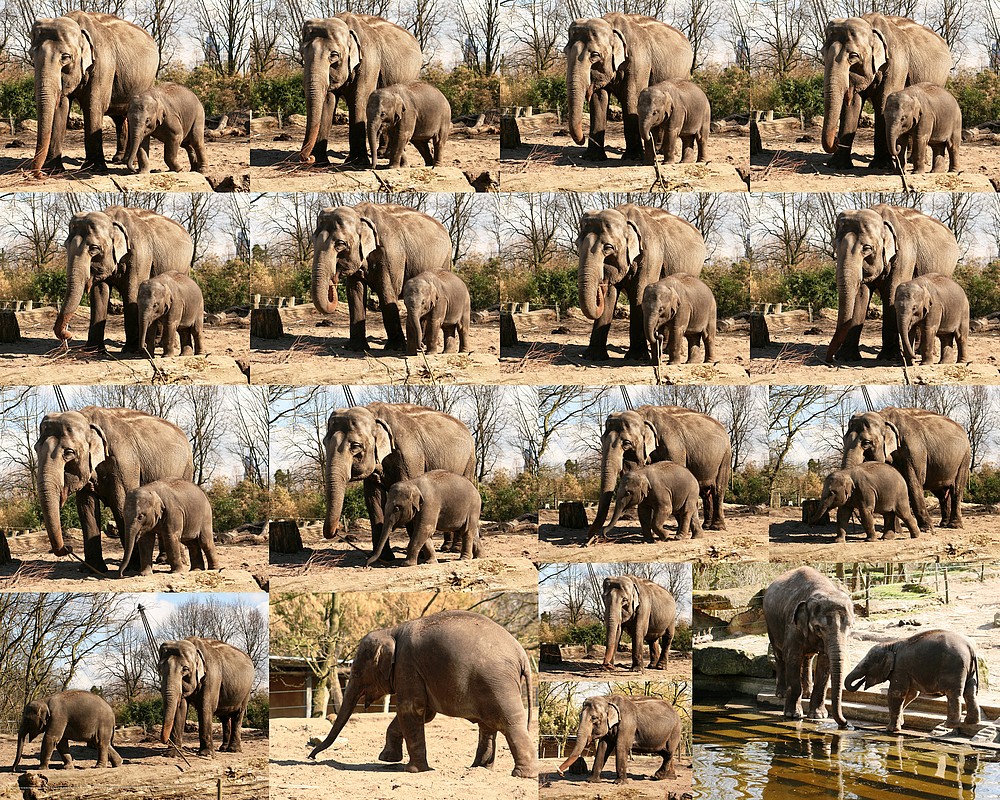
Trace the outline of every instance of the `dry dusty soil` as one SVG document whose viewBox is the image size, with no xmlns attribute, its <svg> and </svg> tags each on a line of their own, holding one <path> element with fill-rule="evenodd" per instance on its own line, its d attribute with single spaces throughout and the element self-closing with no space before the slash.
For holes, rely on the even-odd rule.
<svg viewBox="0 0 1000 800">
<path fill-rule="evenodd" d="M 625 145 L 622 122 L 609 122 L 606 137 L 607 160 L 601 162 L 589 161 L 584 158 L 586 146 L 577 146 L 552 112 L 517 119 L 522 147 L 501 150 L 501 187 L 503 192 L 553 192 L 562 191 L 601 192 L 605 191 L 744 192 L 748 190 L 744 176 L 749 172 L 749 138 L 735 134 L 717 134 L 709 137 L 706 163 L 660 164 L 661 184 L 657 184 L 653 166 L 620 162 Z M 589 130 L 589 120 L 584 116 L 584 129 Z"/>
<path fill-rule="evenodd" d="M 231 316 L 235 324 L 205 325 L 203 332 L 206 354 L 154 358 L 122 356 L 120 352 L 125 340 L 122 315 L 108 317 L 106 339 L 109 355 L 84 354 L 88 309 L 83 309 L 78 313 L 69 350 L 61 349 L 52 331 L 57 311 L 53 306 L 16 313 L 22 338 L 17 344 L 4 344 L 0 353 L 0 385 L 69 385 L 158 383 L 246 385 L 247 377 L 241 370 L 248 362 L 250 351 L 247 322 Z"/>
<path fill-rule="evenodd" d="M 615 671 L 606 671 L 601 668 L 602 660 L 596 654 L 577 661 L 564 660 L 561 664 L 542 663 L 539 668 L 541 681 L 591 680 L 600 681 L 654 679 L 658 681 L 690 681 L 692 676 L 692 656 L 690 652 L 682 653 L 671 651 L 667 664 L 663 670 L 657 670 L 646 667 L 643 673 L 633 672 L 631 668 L 631 653 L 620 650 L 615 654 Z M 643 665 L 649 664 L 648 644 L 643 650 Z"/>
<path fill-rule="evenodd" d="M 201 570 L 172 574 L 168 564 L 153 564 L 154 575 L 145 577 L 134 575 L 119 579 L 116 574 L 124 552 L 118 540 L 107 536 L 103 537 L 103 550 L 110 577 L 100 578 L 82 563 L 71 556 L 57 557 L 50 552 L 46 532 L 42 530 L 8 539 L 14 563 L 0 567 L 0 591 L 153 592 L 262 592 L 258 578 L 266 584 L 268 565 L 267 545 L 258 537 L 236 536 L 253 544 L 216 544 L 216 552 L 221 568 L 213 571 Z M 78 529 L 64 530 L 64 539 L 82 559 L 83 552 L 82 532 Z"/>
<path fill-rule="evenodd" d="M 502 373 L 501 382 L 511 384 L 565 384 L 588 385 L 619 384 L 635 385 L 657 383 L 654 366 L 624 361 L 623 357 L 629 346 L 628 319 L 613 320 L 609 337 L 609 360 L 602 362 L 587 361 L 582 356 L 588 345 L 593 323 L 578 313 L 571 313 L 556 322 L 552 309 L 513 315 L 519 341 L 519 345 L 502 348 L 500 363 Z M 698 354 L 693 364 L 660 365 L 661 382 L 675 384 L 730 384 L 746 382 L 749 363 L 749 339 L 746 330 L 729 334 L 718 334 L 715 343 L 716 362 L 706 364 L 701 362 L 702 354 Z"/>
<path fill-rule="evenodd" d="M 761 130 L 765 152 L 751 157 L 750 184 L 752 192 L 840 192 L 863 191 L 894 192 L 902 191 L 902 183 L 898 174 L 885 171 L 868 172 L 867 166 L 874 151 L 874 129 L 859 129 L 854 142 L 854 170 L 833 169 L 825 164 L 830 156 L 821 149 L 821 127 L 811 127 L 806 131 L 783 132 L 771 134 Z M 961 173 L 924 174 L 914 175 L 907 164 L 906 184 L 913 191 L 993 192 L 1000 183 L 1000 149 L 995 145 L 975 143 L 962 143 L 960 150 Z M 796 138 L 809 137 L 807 142 L 796 142 Z"/>
<path fill-rule="evenodd" d="M 677 778 L 653 782 L 651 777 L 663 762 L 661 757 L 634 754 L 629 762 L 628 772 L 630 780 L 624 785 L 615 785 L 615 762 L 609 758 L 605 765 L 600 783 L 587 782 L 590 773 L 559 776 L 557 769 L 561 759 L 544 759 L 539 762 L 540 771 L 538 797 L 542 800 L 665 800 L 672 797 L 678 797 L 690 791 L 692 783 L 692 766 L 688 763 L 677 764 Z M 592 766 L 591 758 L 586 758 L 588 768 Z"/>
<path fill-rule="evenodd" d="M 322 315 L 310 305 L 280 310 L 284 335 L 281 339 L 251 338 L 251 382 L 255 384 L 301 385 L 306 384 L 347 384 L 432 383 L 461 384 L 502 382 L 499 355 L 499 322 L 472 323 L 469 339 L 470 353 L 441 353 L 408 357 L 401 352 L 384 350 L 386 335 L 380 312 L 368 312 L 367 331 L 370 350 L 362 354 L 346 348 L 349 335 L 349 319 L 346 304 L 341 304 L 333 315 Z"/>
<path fill-rule="evenodd" d="M 754 348 L 751 352 L 750 374 L 752 383 L 778 385 L 816 385 L 900 384 L 906 382 L 902 365 L 884 365 L 875 359 L 881 347 L 881 320 L 868 320 L 864 325 L 861 343 L 862 361 L 831 365 L 823 361 L 836 326 L 835 311 L 825 310 L 810 323 L 805 317 L 805 311 L 766 315 L 771 345 L 765 348 Z M 968 352 L 969 362 L 908 366 L 906 370 L 911 383 L 933 385 L 964 384 L 1000 384 L 1000 332 L 992 331 L 970 335 Z"/>
<path fill-rule="evenodd" d="M 427 760 L 432 770 L 415 774 L 405 772 L 403 765 L 380 762 L 377 757 L 384 745 L 385 731 L 393 715 L 356 712 L 335 744 L 311 761 L 307 757 L 311 749 L 307 743 L 312 738 L 324 739 L 329 732 L 331 723 L 324 719 L 272 719 L 270 723 L 270 800 L 301 800 L 305 798 L 329 798 L 358 797 L 370 800 L 528 800 L 536 796 L 535 781 L 511 776 L 514 763 L 503 735 L 498 735 L 496 761 L 493 770 L 469 767 L 474 757 L 478 736 L 477 726 L 465 720 L 438 715 L 426 725 Z"/>
<path fill-rule="evenodd" d="M 656 561 L 667 562 L 768 561 L 767 540 L 768 517 L 740 512 L 741 507 L 726 505 L 727 531 L 705 531 L 702 537 L 694 539 L 646 542 L 637 521 L 621 520 L 612 533 L 610 542 L 598 542 L 588 547 L 584 546 L 589 537 L 588 531 L 558 527 L 558 510 L 544 509 L 539 511 L 539 551 L 535 560 L 539 563 L 590 562 L 599 563 L 647 562 Z M 676 523 L 671 521 L 670 526 L 676 531 Z"/>
<path fill-rule="evenodd" d="M 866 541 L 863 529 L 855 519 L 847 528 L 847 544 L 836 544 L 836 522 L 817 526 L 810 526 L 801 522 L 801 509 L 790 507 L 771 510 L 770 557 L 772 561 L 801 561 L 805 562 L 844 561 L 887 562 L 924 560 L 959 561 L 1000 559 L 1000 515 L 978 512 L 975 506 L 967 505 L 963 507 L 964 529 L 935 528 L 933 533 L 923 533 L 916 539 L 911 538 L 904 525 L 902 534 L 891 540 Z M 937 500 L 931 497 L 927 508 L 936 524 L 940 519 Z M 876 533 L 881 537 L 883 528 L 881 515 L 876 515 Z"/>
<path fill-rule="evenodd" d="M 304 550 L 297 554 L 271 553 L 270 575 L 276 591 L 419 591 L 436 588 L 467 591 L 524 590 L 537 591 L 537 573 L 534 563 L 538 542 L 534 534 L 490 534 L 482 536 L 482 554 L 479 559 L 459 560 L 459 553 L 437 553 L 438 564 L 420 564 L 410 567 L 364 566 L 371 554 L 369 531 L 347 534 L 348 539 L 325 540 L 322 536 L 322 522 L 301 527 Z M 407 540 L 406 530 L 394 531 L 391 541 L 398 555 L 404 553 Z M 439 550 L 442 538 L 436 536 L 434 549 Z"/>
</svg>

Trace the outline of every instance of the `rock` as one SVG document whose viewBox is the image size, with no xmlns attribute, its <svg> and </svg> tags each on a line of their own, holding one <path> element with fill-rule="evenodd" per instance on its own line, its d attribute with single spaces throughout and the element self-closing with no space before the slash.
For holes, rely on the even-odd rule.
<svg viewBox="0 0 1000 800">
<path fill-rule="evenodd" d="M 300 127 L 305 128 L 307 124 L 307 116 L 300 114 L 291 114 L 286 117 L 286 125 L 289 126 Z"/>
<path fill-rule="evenodd" d="M 496 321 L 499 319 L 499 314 L 497 311 L 487 310 L 472 311 L 471 318 L 471 322 L 481 324 Z"/>
<path fill-rule="evenodd" d="M 767 138 L 776 134 L 802 130 L 800 119 L 796 117 L 786 117 L 770 121 L 761 120 L 757 122 L 757 127 L 762 138 Z"/>
<path fill-rule="evenodd" d="M 500 176 L 498 170 L 492 171 L 487 170 L 479 172 L 471 171 L 462 172 L 466 179 L 476 192 L 498 192 L 500 189 Z"/>
<path fill-rule="evenodd" d="M 250 179 L 249 172 L 237 175 L 231 175 L 207 174 L 204 176 L 206 180 L 215 192 L 250 192 Z"/>
<path fill-rule="evenodd" d="M 250 124 L 250 133 L 262 133 L 278 129 L 279 127 L 278 118 L 271 116 L 264 116 L 251 119 Z"/>
<path fill-rule="evenodd" d="M 33 119 L 26 119 L 19 122 L 17 126 L 18 132 L 25 133 L 36 134 L 38 129 L 37 121 Z"/>
<path fill-rule="evenodd" d="M 12 132 L 9 124 L 7 123 L 0 122 L 0 135 L 8 135 Z"/>
<path fill-rule="evenodd" d="M 273 138 L 273 141 L 278 142 L 293 141 L 293 137 L 289 134 L 284 131 Z"/>
<path fill-rule="evenodd" d="M 214 314 L 206 314 L 205 319 L 205 324 L 216 326 L 225 324 L 227 317 L 226 312 L 222 312 Z"/>
<path fill-rule="evenodd" d="M 702 592 L 700 591 L 695 593 L 694 600 L 694 605 L 699 609 L 703 611 L 713 611 L 733 609 L 735 607 L 732 598 L 723 592 Z"/>
<path fill-rule="evenodd" d="M 9 149 L 29 147 L 28 143 L 21 139 L 15 138 L 8 142 L 5 146 L 5 148 Z"/>
<path fill-rule="evenodd" d="M 771 660 L 767 655 L 756 655 L 736 647 L 728 647 L 717 645 L 710 645 L 695 648 L 693 652 L 693 670 L 706 675 L 725 675 L 767 678 L 775 675 Z"/>
<path fill-rule="evenodd" d="M 82 130 L 84 126 L 84 121 L 82 113 L 72 112 L 68 115 L 67 126 L 67 130 Z"/>
</svg>

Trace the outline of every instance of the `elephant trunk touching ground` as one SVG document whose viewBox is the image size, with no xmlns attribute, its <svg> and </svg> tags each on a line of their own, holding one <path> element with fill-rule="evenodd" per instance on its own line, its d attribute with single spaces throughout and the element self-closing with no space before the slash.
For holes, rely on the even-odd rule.
<svg viewBox="0 0 1000 800">
<path fill-rule="evenodd" d="M 584 99 L 589 99 L 590 94 L 591 70 L 591 64 L 588 55 L 586 42 L 573 42 L 567 53 L 569 76 L 567 83 L 568 99 L 568 129 L 574 141 L 578 145 L 584 144 L 586 140 L 583 131 L 582 116 Z"/>
<path fill-rule="evenodd" d="M 56 319 L 54 326 L 54 333 L 59 340 L 69 340 L 72 336 L 68 329 L 70 323 L 82 300 L 84 294 L 89 288 L 91 268 L 91 259 L 85 242 L 74 237 L 67 245 L 67 283 L 62 305 Z"/>
<path fill-rule="evenodd" d="M 60 511 L 68 496 L 69 490 L 65 484 L 64 463 L 60 453 L 52 452 L 57 449 L 61 451 L 61 445 L 57 437 L 48 442 L 48 452 L 40 455 L 36 483 L 45 526 L 53 553 L 65 550 Z"/>
<path fill-rule="evenodd" d="M 822 135 L 822 145 L 826 153 L 836 153 L 840 137 L 855 135 L 860 118 L 861 108 L 864 101 L 857 78 L 851 78 L 849 55 L 842 47 L 830 46 L 825 55 L 824 106 L 824 119 Z"/>
<path fill-rule="evenodd" d="M 334 457 L 329 458 L 327 463 L 325 487 L 327 512 L 323 532 L 324 537 L 328 539 L 333 538 L 338 532 L 347 485 L 351 477 L 351 455 L 346 444 Z"/>
<path fill-rule="evenodd" d="M 314 758 L 320 752 L 330 747 L 340 734 L 350 719 L 354 709 L 361 697 L 362 693 L 360 686 L 360 681 L 349 681 L 344 691 L 341 705 L 338 714 L 326 739 L 314 748 L 309 757 Z M 369 700 L 366 696 L 365 702 L 367 707 Z"/>
<path fill-rule="evenodd" d="M 843 267 L 837 270 L 838 296 L 838 312 L 837 325 L 826 354 L 826 360 L 831 361 L 852 330 L 860 329 L 865 320 L 871 295 L 871 289 L 863 280 L 863 257 L 858 246 L 858 254 L 838 254 L 838 259 L 842 259 Z M 850 244 L 845 241 L 839 247 L 846 248 L 853 246 L 857 247 L 857 243 Z"/>
<path fill-rule="evenodd" d="M 624 459 L 624 453 L 620 445 L 609 444 L 602 446 L 602 463 L 601 480 L 598 507 L 591 529 L 593 531 L 602 527 L 609 511 L 614 494 L 617 481 L 622 471 Z M 619 517 L 615 516 L 609 526 L 613 526 Z"/>
<path fill-rule="evenodd" d="M 338 251 L 333 247 L 328 245 L 329 232 L 321 229 L 317 232 L 314 247 L 311 288 L 314 306 L 323 313 L 330 314 L 336 309 L 338 301 L 337 288 L 337 265 Z"/>
<path fill-rule="evenodd" d="M 304 163 L 312 163 L 316 160 L 312 152 L 318 138 L 330 83 L 329 64 L 319 57 L 323 52 L 319 42 L 313 41 L 308 44 L 304 56 L 305 66 L 303 78 L 307 103 L 307 119 L 305 139 L 298 159 Z"/>
<path fill-rule="evenodd" d="M 589 714 L 584 713 L 581 718 L 574 747 L 557 769 L 558 772 L 563 773 L 581 756 L 591 741 L 594 733 L 592 721 Z"/>
<path fill-rule="evenodd" d="M 35 97 L 38 114 L 38 125 L 35 151 L 32 163 L 32 171 L 37 174 L 43 169 L 50 145 L 53 129 L 56 122 L 56 116 L 62 109 L 62 65 L 58 62 L 59 54 L 53 50 L 47 51 L 48 59 L 40 60 L 35 70 Z"/>
<path fill-rule="evenodd" d="M 167 743 L 170 739 L 178 707 L 183 697 L 182 686 L 182 675 L 180 665 L 172 662 L 169 671 L 163 676 L 164 718 L 161 735 L 161 743 Z"/>
<path fill-rule="evenodd" d="M 844 685 L 844 670 L 846 662 L 845 649 L 845 635 L 839 632 L 833 632 L 826 637 L 825 646 L 830 665 L 830 672 L 831 692 L 830 697 L 832 709 L 831 715 L 841 728 L 848 724 L 842 710 L 842 696 Z"/>
<path fill-rule="evenodd" d="M 600 238 L 597 234 L 589 234 L 580 246 L 578 277 L 578 293 L 582 312 L 588 319 L 597 320 L 604 315 L 607 283 L 604 277 L 605 259 Z"/>
</svg>

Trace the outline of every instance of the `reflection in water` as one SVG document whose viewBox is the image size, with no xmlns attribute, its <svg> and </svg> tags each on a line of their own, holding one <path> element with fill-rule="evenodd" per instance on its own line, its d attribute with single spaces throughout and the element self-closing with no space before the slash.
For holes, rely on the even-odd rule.
<svg viewBox="0 0 1000 800">
<path fill-rule="evenodd" d="M 795 725 L 776 716 L 761 714 L 750 707 L 726 709 L 696 706 L 694 741 L 694 796 L 702 800 L 904 800 L 1000 800 L 1000 754 L 974 750 L 967 746 L 883 734 L 873 730 L 838 731 L 835 722 L 805 722 Z"/>
</svg>

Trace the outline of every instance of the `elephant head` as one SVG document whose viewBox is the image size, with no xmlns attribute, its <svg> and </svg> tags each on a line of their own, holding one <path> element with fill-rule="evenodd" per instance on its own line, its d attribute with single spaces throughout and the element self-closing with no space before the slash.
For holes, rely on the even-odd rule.
<svg viewBox="0 0 1000 800">
<path fill-rule="evenodd" d="M 889 680 L 894 667 L 895 657 L 895 649 L 885 645 L 874 645 L 850 673 L 845 677 L 844 686 L 848 691 L 856 692 L 862 689 L 868 689 Z"/>
<path fill-rule="evenodd" d="M 656 430 L 636 411 L 613 412 L 607 418 L 601 440 L 601 477 L 599 505 L 592 529 L 600 528 L 605 520 L 615 489 L 616 484 L 626 463 L 642 465 L 650 463 L 653 452 L 656 448 Z"/>
<path fill-rule="evenodd" d="M 896 425 L 875 412 L 866 412 L 853 415 L 848 425 L 848 429 L 844 436 L 844 448 L 842 462 L 843 467 L 855 466 L 865 461 L 872 461 L 891 464 L 901 441 L 900 432 Z"/>
<path fill-rule="evenodd" d="M 97 480 L 97 468 L 108 456 L 108 444 L 104 431 L 83 414 L 75 410 L 61 413 L 47 414 L 39 426 L 39 437 L 34 447 L 37 457 L 37 492 L 52 552 L 62 556 L 68 553 L 63 541 L 60 510 L 70 495 Z"/>
<path fill-rule="evenodd" d="M 643 310 L 643 319 L 646 339 L 656 350 L 655 344 L 661 337 L 660 329 L 672 320 L 677 314 L 681 304 L 681 297 L 673 286 L 654 285 L 648 286 L 645 291 L 642 304 Z"/>
<path fill-rule="evenodd" d="M 407 311 L 406 332 L 407 351 L 408 355 L 416 355 L 422 348 L 423 332 L 421 322 L 431 311 L 438 302 L 438 288 L 434 281 L 428 279 L 423 275 L 418 274 L 406 282 L 403 289 L 403 300 Z"/>
<path fill-rule="evenodd" d="M 35 19 L 30 32 L 30 55 L 34 69 L 34 90 L 38 118 L 36 146 L 31 168 L 37 175 L 43 167 L 49 148 L 57 115 L 63 114 L 68 117 L 68 103 L 63 102 L 91 75 L 95 57 L 94 46 L 90 34 L 71 17 Z M 66 118 L 58 124 L 65 125 Z"/>
<path fill-rule="evenodd" d="M 27 704 L 23 711 L 21 724 L 19 728 L 16 753 L 14 762 L 12 766 L 12 772 L 17 769 L 23 754 L 23 746 L 25 741 L 31 742 L 37 736 L 45 731 L 49 720 L 50 713 L 47 701 L 43 700 L 36 700 Z"/>
<path fill-rule="evenodd" d="M 164 510 L 164 503 L 159 494 L 145 487 L 140 487 L 131 491 L 126 495 L 124 509 L 124 535 L 123 539 L 124 553 L 119 570 L 119 577 L 122 577 L 131 558 L 136 543 L 142 535 L 152 530 L 161 521 Z"/>
<path fill-rule="evenodd" d="M 146 92 L 133 97 L 127 110 L 128 134 L 125 162 L 129 169 L 135 172 L 139 169 L 137 160 L 139 148 L 145 138 L 151 134 L 162 124 L 166 114 L 166 109 L 159 95 L 155 92 Z"/>
<path fill-rule="evenodd" d="M 847 656 L 847 637 L 853 623 L 853 608 L 848 600 L 838 596 L 830 596 L 817 592 L 797 605 L 792 614 L 791 624 L 798 628 L 803 638 L 821 641 L 829 660 L 830 668 L 832 715 L 840 727 L 846 727 L 847 723 L 842 711 L 842 688 Z"/>
<path fill-rule="evenodd" d="M 200 689 L 206 674 L 206 665 L 202 652 L 195 642 L 188 639 L 164 641 L 159 647 L 158 672 L 160 677 L 163 702 L 164 721 L 161 734 L 161 742 L 167 743 L 173 730 L 178 709 L 182 700 L 192 696 Z"/>
<path fill-rule="evenodd" d="M 861 93 L 869 88 L 879 73 L 883 71 L 890 56 L 886 35 L 862 17 L 844 19 L 833 19 L 827 25 L 821 54 L 824 60 L 824 120 L 822 138 L 823 149 L 828 153 L 834 153 L 840 138 L 856 133 L 864 98 Z"/>
<path fill-rule="evenodd" d="M 567 62 L 568 128 L 576 144 L 581 145 L 585 142 L 582 124 L 583 101 L 590 100 L 594 92 L 604 87 L 613 80 L 618 70 L 622 68 L 629 54 L 624 35 L 603 18 L 587 19 L 578 19 L 571 23 L 565 53 Z"/>
<path fill-rule="evenodd" d="M 902 340 L 902 350 L 909 362 L 913 363 L 915 358 L 913 332 L 914 327 L 926 317 L 934 303 L 931 293 L 925 286 L 911 281 L 898 285 L 894 295 L 893 304 L 896 311 L 898 327 Z"/>
<path fill-rule="evenodd" d="M 891 155 L 897 159 L 901 156 L 903 141 L 920 120 L 922 113 L 922 109 L 919 98 L 915 93 L 903 91 L 893 93 L 887 98 L 885 106 L 885 115 L 886 123 L 885 132 L 888 149 Z"/>
<path fill-rule="evenodd" d="M 605 299 L 609 285 L 620 283 L 641 256 L 642 238 L 638 227 L 616 208 L 587 212 L 581 219 L 577 245 L 579 259 L 578 288 L 581 310 L 588 319 L 596 320 L 601 318 L 605 310 Z"/>
<path fill-rule="evenodd" d="M 669 92 L 657 86 L 646 88 L 640 95 L 638 102 L 638 114 L 640 121 L 640 132 L 641 138 L 644 143 L 652 140 L 652 130 L 663 124 L 669 117 L 673 110 L 673 97 Z"/>
<path fill-rule="evenodd" d="M 380 140 L 383 133 L 401 120 L 407 108 L 404 96 L 398 92 L 384 88 L 374 91 L 368 100 L 366 109 L 367 123 L 367 134 L 369 142 L 369 152 L 372 165 L 377 163 Z"/>
<path fill-rule="evenodd" d="M 327 738 L 312 750 L 308 758 L 314 759 L 316 755 L 331 746 L 349 720 L 358 702 L 363 698 L 365 710 L 384 696 L 395 692 L 394 674 L 396 641 L 393 630 L 381 629 L 368 634 L 361 640 L 354 658 L 340 709 Z"/>
<path fill-rule="evenodd" d="M 822 492 L 820 505 L 814 512 L 811 522 L 815 523 L 832 509 L 844 506 L 854 490 L 854 482 L 848 470 L 839 470 L 833 472 L 826 477 Z"/>
<path fill-rule="evenodd" d="M 833 242 L 837 262 L 838 310 L 837 325 L 825 358 L 830 361 L 853 330 L 859 330 L 864 322 L 871 296 L 871 283 L 889 273 L 894 268 L 898 247 L 897 233 L 892 223 L 872 209 L 843 211 L 837 217 Z"/>
<path fill-rule="evenodd" d="M 591 741 L 603 738 L 621 724 L 623 717 L 633 712 L 625 697 L 609 696 L 588 697 L 583 703 L 576 741 L 572 750 L 557 770 L 561 774 L 581 756 Z"/>
<path fill-rule="evenodd" d="M 640 595 L 637 582 L 629 576 L 614 576 L 603 579 L 602 596 L 607 618 L 606 623 L 607 633 L 604 666 L 612 666 L 620 637 L 622 624 L 632 619 L 638 611 L 640 604 Z"/>
<path fill-rule="evenodd" d="M 337 305 L 337 287 L 340 277 L 352 275 L 367 266 L 367 259 L 381 244 L 375 224 L 352 207 L 324 208 L 320 213 L 313 237 L 312 296 L 315 307 L 323 313 L 333 313 Z"/>
<path fill-rule="evenodd" d="M 612 517 L 604 531 L 604 535 L 609 534 L 625 511 L 639 504 L 649 495 L 650 485 L 648 478 L 639 471 L 625 472 L 621 477 L 615 498 L 615 507 Z"/>
<path fill-rule="evenodd" d="M 147 337 L 151 327 L 155 327 L 155 323 L 168 313 L 173 303 L 173 294 L 171 282 L 163 280 L 152 279 L 143 282 L 140 286 L 138 292 L 139 318 L 139 340 L 142 347 L 146 348 Z M 152 356 L 151 347 L 146 350 L 148 355 Z"/>
<path fill-rule="evenodd" d="M 395 483 L 389 490 L 385 502 L 385 518 L 381 537 L 366 565 L 371 566 L 376 561 L 388 542 L 392 530 L 407 525 L 415 518 L 423 503 L 423 497 L 415 484 L 408 482 Z"/>
<path fill-rule="evenodd" d="M 357 36 L 342 19 L 333 17 L 322 19 L 308 19 L 303 24 L 300 43 L 300 53 L 304 65 L 303 80 L 307 109 L 307 123 L 306 136 L 300 154 L 300 162 L 311 163 L 315 160 L 312 151 L 317 141 L 327 95 L 336 92 L 353 77 L 363 58 L 360 43 Z"/>
<path fill-rule="evenodd" d="M 67 285 L 64 300 L 54 325 L 54 334 L 61 340 L 72 339 L 69 324 L 80 303 L 85 291 L 89 291 L 93 283 L 107 280 L 118 270 L 129 249 L 129 238 L 126 229 L 106 212 L 79 212 L 70 219 L 68 238 L 65 243 L 67 254 Z"/>
</svg>

